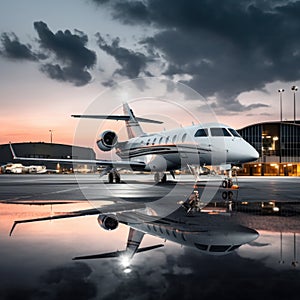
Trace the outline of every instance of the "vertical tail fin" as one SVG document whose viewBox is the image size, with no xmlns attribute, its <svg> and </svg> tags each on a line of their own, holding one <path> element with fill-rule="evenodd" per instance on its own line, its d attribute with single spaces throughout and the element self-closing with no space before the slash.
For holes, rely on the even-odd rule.
<svg viewBox="0 0 300 300">
<path fill-rule="evenodd" d="M 128 137 L 129 139 L 140 136 L 144 134 L 144 132 L 141 127 L 135 116 L 133 112 L 129 106 L 128 103 L 123 103 L 123 108 L 124 114 L 130 116 L 130 119 L 125 121 L 126 124 Z"/>
</svg>

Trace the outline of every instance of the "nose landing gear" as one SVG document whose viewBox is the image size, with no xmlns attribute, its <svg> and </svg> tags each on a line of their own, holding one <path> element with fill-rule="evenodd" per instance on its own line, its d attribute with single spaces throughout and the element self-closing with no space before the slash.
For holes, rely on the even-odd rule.
<svg viewBox="0 0 300 300">
<path fill-rule="evenodd" d="M 234 175 L 236 180 L 236 184 L 234 184 L 233 179 L 233 169 L 229 169 L 231 170 L 228 170 L 228 176 L 223 180 L 221 185 L 222 185 L 223 188 L 236 189 L 240 188 L 239 187 L 237 181 L 237 175 L 235 170 Z"/>
<path fill-rule="evenodd" d="M 154 175 L 154 179 L 155 183 L 160 183 L 158 182 L 165 183 L 166 183 L 167 179 L 167 175 L 164 173 L 156 172 Z"/>
<path fill-rule="evenodd" d="M 233 186 L 233 182 L 231 178 L 226 178 L 228 179 L 224 179 L 222 183 L 222 187 L 225 188 L 231 188 Z"/>
</svg>

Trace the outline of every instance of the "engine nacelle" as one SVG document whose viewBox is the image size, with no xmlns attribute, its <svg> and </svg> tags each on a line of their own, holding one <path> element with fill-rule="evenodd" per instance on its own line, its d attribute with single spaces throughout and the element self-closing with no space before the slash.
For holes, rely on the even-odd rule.
<svg viewBox="0 0 300 300">
<path fill-rule="evenodd" d="M 119 222 L 115 215 L 99 215 L 98 218 L 98 223 L 103 229 L 108 230 L 114 230 L 118 227 L 119 223 Z"/>
<path fill-rule="evenodd" d="M 99 139 L 97 142 L 98 148 L 103 151 L 109 151 L 111 150 L 117 145 L 118 141 L 118 137 L 116 133 L 112 131 L 108 130 L 106 131 L 105 131 L 101 134 Z"/>
</svg>

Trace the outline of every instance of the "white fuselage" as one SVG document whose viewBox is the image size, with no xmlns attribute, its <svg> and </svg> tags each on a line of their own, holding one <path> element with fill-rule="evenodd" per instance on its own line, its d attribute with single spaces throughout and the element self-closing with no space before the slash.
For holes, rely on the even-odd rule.
<svg viewBox="0 0 300 300">
<path fill-rule="evenodd" d="M 143 162 L 146 164 L 145 171 L 155 171 L 159 172 L 164 171 L 176 170 L 184 168 L 188 165 L 201 165 L 240 164 L 257 160 L 259 156 L 258 152 L 248 143 L 233 129 L 226 125 L 218 123 L 209 123 L 207 124 L 195 125 L 157 133 L 147 134 L 133 138 L 126 142 L 119 143 L 116 148 L 116 152 L 118 156 L 123 159 Z"/>
</svg>

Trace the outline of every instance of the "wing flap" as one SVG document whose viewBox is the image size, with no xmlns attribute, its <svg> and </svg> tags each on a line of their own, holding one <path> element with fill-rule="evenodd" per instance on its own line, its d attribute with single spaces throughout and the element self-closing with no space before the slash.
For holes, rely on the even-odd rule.
<svg viewBox="0 0 300 300">
<path fill-rule="evenodd" d="M 117 120 L 127 121 L 130 120 L 131 116 L 127 115 L 71 115 L 71 117 L 78 118 L 98 119 Z M 164 122 L 151 119 L 145 118 L 135 117 L 136 121 L 140 122 L 157 124 L 161 124 Z"/>
</svg>

